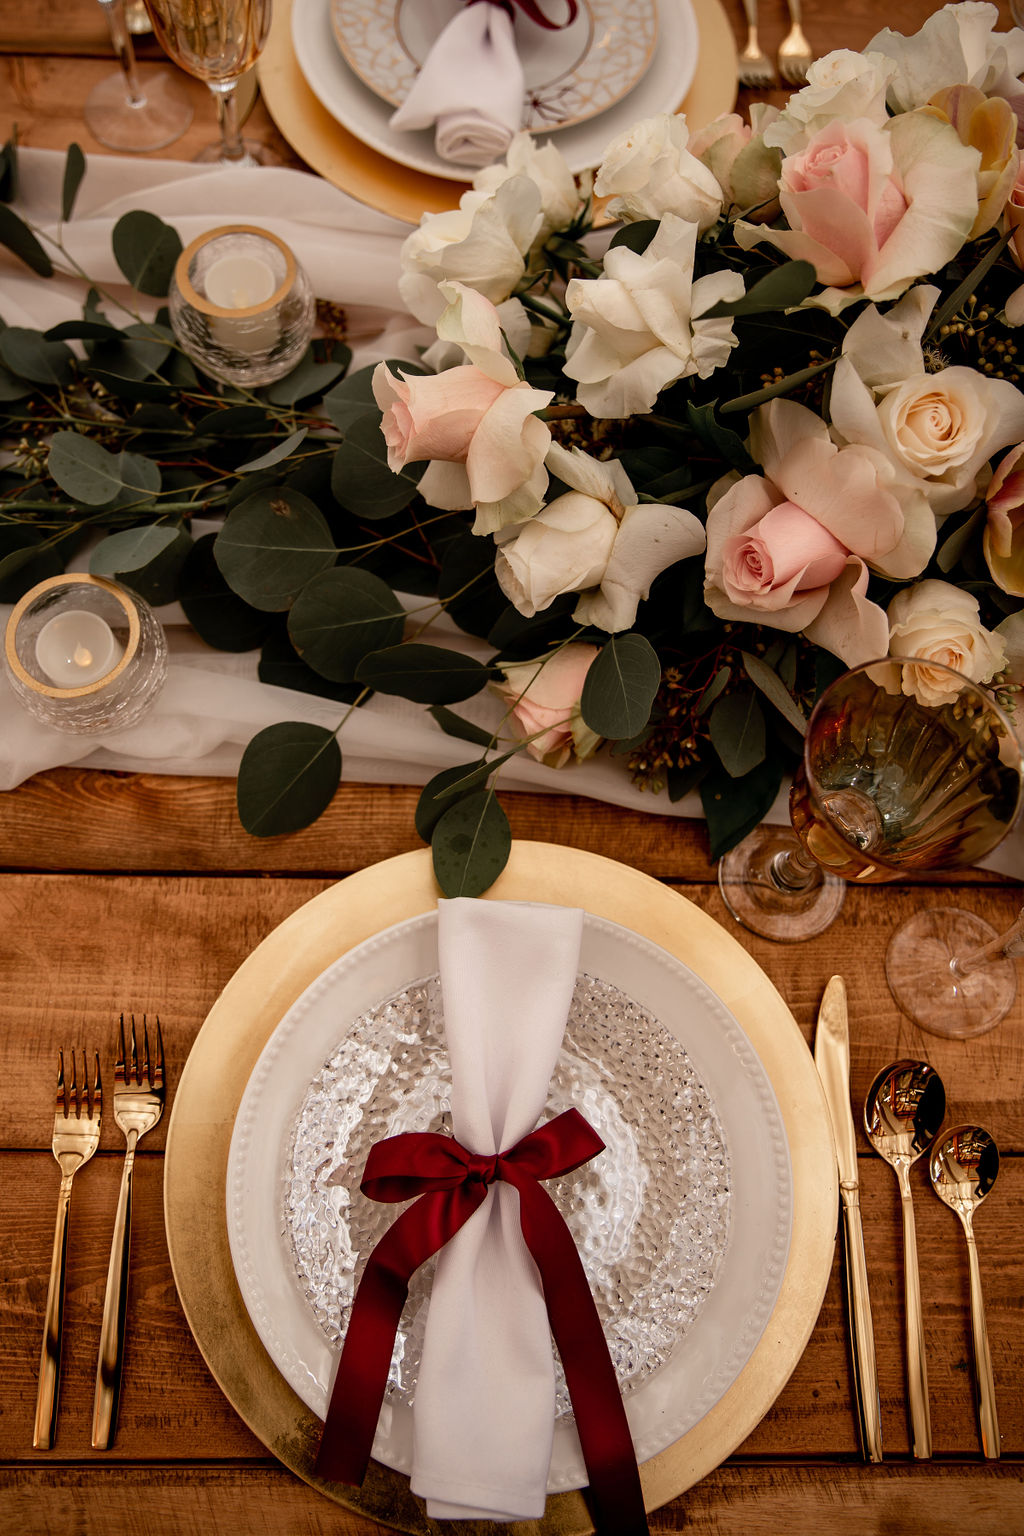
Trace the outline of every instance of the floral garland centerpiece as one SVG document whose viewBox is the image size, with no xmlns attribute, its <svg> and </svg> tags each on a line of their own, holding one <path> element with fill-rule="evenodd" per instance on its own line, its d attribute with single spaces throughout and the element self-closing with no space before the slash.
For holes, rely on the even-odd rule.
<svg viewBox="0 0 1024 1536">
<path fill-rule="evenodd" d="M 264 412 L 252 430 L 265 452 L 217 459 L 217 475 L 179 479 L 172 511 L 154 492 L 89 514 L 109 538 L 98 545 L 100 567 L 138 584 L 175 541 L 180 556 L 171 582 L 200 632 L 224 645 L 224 617 L 209 622 L 220 589 L 249 641 L 266 617 L 265 656 L 289 655 L 289 681 L 357 705 L 379 690 L 428 706 L 439 728 L 477 749 L 425 787 L 416 818 L 446 892 L 477 893 L 493 880 L 508 853 L 509 827 L 494 793 L 502 765 L 519 749 L 557 767 L 604 749 L 645 789 L 701 797 L 716 855 L 760 821 L 798 758 L 803 724 L 817 694 L 838 671 L 894 650 L 948 663 L 994 688 L 1008 708 L 1024 671 L 1024 408 L 1017 335 L 1024 318 L 1024 175 L 1021 168 L 1024 32 L 995 33 L 996 7 L 971 1 L 938 11 L 913 38 L 883 30 L 862 53 L 839 50 L 818 61 L 784 110 L 762 105 L 691 132 L 682 115 L 648 118 L 610 144 L 591 185 L 574 179 L 554 143 L 515 138 L 505 161 L 480 172 L 456 210 L 426 215 L 402 248 L 401 302 L 437 336 L 415 362 L 390 360 L 344 378 L 341 351 L 319 344 L 299 368 L 301 383 L 215 401 L 220 410 Z M 265 835 L 307 824 L 328 804 L 342 771 L 337 732 L 284 723 L 259 733 L 239 770 L 239 810 L 248 829 Z M 3 492 L 3 522 L 51 548 L 61 526 L 38 511 L 41 484 L 82 512 L 74 430 L 36 403 L 52 447 Z M 185 420 L 218 438 L 214 402 L 172 347 L 148 377 L 174 388 Z M 193 600 L 198 556 L 188 543 L 191 511 L 220 508 L 228 514 L 202 561 L 204 604 Z M 101 375 L 106 413 L 125 425 L 141 406 L 109 367 Z M 428 626 L 441 612 L 488 648 L 484 661 Z M 103 545 L 141 528 L 162 540 L 113 559 Z M 86 330 L 85 385 L 105 342 Z M 0 236 L 16 249 L 36 237 L 16 220 Z M 18 355 L 0 339 L 0 363 L 16 378 Z M 159 315 L 144 335 L 169 340 Z M 91 325 L 110 325 L 92 299 Z M 117 346 L 142 344 L 137 325 Z"/>
</svg>

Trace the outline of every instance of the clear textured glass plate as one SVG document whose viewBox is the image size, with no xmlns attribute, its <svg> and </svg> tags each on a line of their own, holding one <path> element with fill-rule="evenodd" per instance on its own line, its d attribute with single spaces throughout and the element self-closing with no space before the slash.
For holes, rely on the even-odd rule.
<svg viewBox="0 0 1024 1536">
<path fill-rule="evenodd" d="M 550 130 L 585 121 L 610 107 L 635 87 L 651 62 L 657 37 L 657 0 L 579 0 L 577 15 L 571 24 L 556 30 L 544 29 L 516 8 L 513 19 L 517 50 L 524 71 L 523 127 Z M 383 100 L 396 107 L 406 99 L 419 69 L 442 30 L 461 8 L 462 0 L 330 0 L 334 36 L 348 66 Z M 550 0 L 547 10 L 554 21 L 566 13 L 565 0 Z"/>
<path fill-rule="evenodd" d="M 686 1432 L 723 1395 L 752 1352 L 774 1305 L 786 1263 L 791 1225 L 791 1177 L 784 1127 L 768 1077 L 737 1021 L 696 974 L 657 946 L 612 922 L 587 916 L 574 1006 L 548 1106 L 551 1114 L 575 1102 L 607 1142 L 608 1153 L 551 1189 L 577 1238 L 623 1388 L 638 1457 L 645 1460 Z M 366 1148 L 377 1136 L 442 1124 L 449 1082 L 436 975 L 436 917 L 432 913 L 379 934 L 327 969 L 290 1008 L 257 1062 L 236 1117 L 227 1175 L 227 1224 L 234 1266 L 247 1309 L 273 1361 L 307 1406 L 322 1417 L 352 1291 L 367 1252 L 394 1216 L 356 1193 Z M 430 1287 L 424 1274 L 409 1305 L 373 1452 L 377 1459 L 402 1471 L 411 1463 L 411 1415 L 422 1308 Z M 583 1486 L 587 1480 L 564 1392 L 560 1393 L 549 1489 Z"/>
</svg>

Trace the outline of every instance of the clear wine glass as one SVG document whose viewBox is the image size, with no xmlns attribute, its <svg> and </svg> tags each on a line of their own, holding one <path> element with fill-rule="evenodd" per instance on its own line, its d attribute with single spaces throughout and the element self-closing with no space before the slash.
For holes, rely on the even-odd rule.
<svg viewBox="0 0 1024 1536">
<path fill-rule="evenodd" d="M 953 669 L 912 658 L 889 658 L 844 672 L 821 696 L 808 722 L 803 757 L 789 798 L 792 829 L 760 827 L 721 860 L 719 886 L 731 914 L 754 932 L 779 940 L 803 940 L 826 929 L 838 913 L 847 882 L 864 884 L 891 881 L 917 872 L 963 868 L 986 856 L 1008 832 L 1021 806 L 1024 760 L 1010 719 L 991 696 Z M 908 1015 L 933 1032 L 961 1036 L 993 1026 L 1009 1004 L 993 1017 L 994 1002 L 971 1007 L 972 1019 L 956 1018 L 956 1007 L 930 996 L 924 978 L 939 969 L 944 983 L 954 964 L 973 977 L 971 992 L 983 992 L 989 957 L 980 963 L 978 919 L 965 912 L 966 924 L 922 912 L 894 934 L 887 955 L 887 976 L 896 1001 Z M 997 936 L 983 924 L 989 947 Z"/>
<path fill-rule="evenodd" d="M 145 0 L 158 42 L 171 59 L 187 72 L 206 83 L 215 98 L 221 139 L 198 154 L 194 159 L 236 167 L 276 163 L 276 157 L 259 145 L 241 138 L 236 94 L 239 80 L 256 61 L 264 47 L 271 20 L 272 0 Z"/>
<path fill-rule="evenodd" d="M 162 149 L 180 137 L 191 123 L 194 108 L 181 85 L 167 70 L 153 75 L 143 87 L 138 71 L 123 0 L 99 0 L 109 26 L 111 39 L 120 69 L 98 82 L 87 98 L 84 109 L 85 122 L 93 136 L 106 147 L 124 152 L 141 153 Z"/>
</svg>

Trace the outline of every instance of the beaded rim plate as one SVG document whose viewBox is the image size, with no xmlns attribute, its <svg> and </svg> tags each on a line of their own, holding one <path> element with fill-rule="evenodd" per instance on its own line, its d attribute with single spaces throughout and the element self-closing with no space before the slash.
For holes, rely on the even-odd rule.
<svg viewBox="0 0 1024 1536">
<path fill-rule="evenodd" d="M 789 1247 L 792 1191 L 785 1133 L 774 1091 L 739 1022 L 690 968 L 641 936 L 587 913 L 580 959 L 581 973 L 609 983 L 646 1011 L 682 1045 L 720 1120 L 729 1165 L 730 1233 L 710 1293 L 660 1369 L 626 1396 L 627 1412 L 639 1460 L 647 1460 L 683 1435 L 719 1400 L 745 1364 L 765 1327 L 778 1295 Z M 227 1224 L 235 1271 L 246 1306 L 268 1353 L 303 1402 L 323 1419 L 337 1356 L 302 1293 L 288 1236 L 281 1231 L 280 1204 L 292 1125 L 309 1085 L 360 1015 L 437 970 L 437 918 L 433 912 L 386 930 L 343 957 L 319 976 L 286 1014 L 259 1058 L 242 1099 L 232 1139 L 226 1184 Z M 412 1409 L 391 1397 L 373 1448 L 377 1459 L 402 1472 L 411 1472 Z M 548 1492 L 585 1486 L 587 1478 L 574 1427 L 564 1420 L 556 1425 Z M 665 1211 L 660 1237 L 665 1242 L 676 1209 Z"/>
<path fill-rule="evenodd" d="M 273 1455 L 326 1497 L 409 1536 L 437 1536 L 405 1476 L 374 1461 L 360 1490 L 319 1478 L 313 1467 L 322 1424 L 290 1388 L 265 1351 L 241 1298 L 230 1257 L 224 1196 L 229 1148 L 239 1104 L 256 1061 L 279 1021 L 311 982 L 340 956 L 397 922 L 434 910 L 438 897 L 428 848 L 396 857 L 352 875 L 311 900 L 271 932 L 231 978 L 205 1020 L 182 1073 L 170 1115 L 164 1177 L 165 1224 L 173 1272 L 185 1316 L 208 1365 L 232 1406 Z M 694 969 L 739 1022 L 760 1059 L 777 1099 L 788 1143 L 793 1181 L 793 1220 L 788 1259 L 769 1323 L 736 1380 L 695 1426 L 641 1467 L 641 1480 L 649 1510 L 668 1502 L 715 1468 L 748 1436 L 779 1394 L 800 1358 L 816 1321 L 833 1264 L 839 1185 L 825 1099 L 805 1039 L 775 987 L 738 940 L 687 899 L 649 876 L 607 858 L 568 847 L 516 841 L 505 871 L 487 896 L 577 906 L 584 892 L 588 910 L 643 936 Z M 584 1536 L 593 1529 L 585 1499 L 577 1490 L 550 1495 L 542 1521 L 529 1523 L 531 1536 Z M 494 1536 L 491 1523 L 460 1522 L 460 1536 Z"/>
<path fill-rule="evenodd" d="M 656 0 L 580 0 L 575 20 L 564 28 L 547 31 L 516 8 L 512 19 L 517 50 L 524 71 L 523 127 L 539 130 L 557 130 L 588 119 L 607 109 L 633 89 L 651 62 L 657 35 Z M 348 66 L 375 93 L 395 108 L 405 100 L 436 37 L 463 6 L 460 0 L 331 0 L 331 21 L 336 42 Z M 566 0 L 555 0 L 549 7 L 552 18 L 567 14 Z"/>
</svg>

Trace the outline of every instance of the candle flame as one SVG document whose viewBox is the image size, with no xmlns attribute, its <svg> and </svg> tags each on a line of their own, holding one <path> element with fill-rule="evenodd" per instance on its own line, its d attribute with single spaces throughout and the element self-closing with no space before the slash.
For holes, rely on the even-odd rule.
<svg viewBox="0 0 1024 1536">
<path fill-rule="evenodd" d="M 94 658 L 92 652 L 80 643 L 77 643 L 75 648 L 72 659 L 77 666 L 84 668 L 92 665 Z"/>
</svg>

